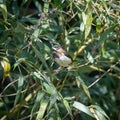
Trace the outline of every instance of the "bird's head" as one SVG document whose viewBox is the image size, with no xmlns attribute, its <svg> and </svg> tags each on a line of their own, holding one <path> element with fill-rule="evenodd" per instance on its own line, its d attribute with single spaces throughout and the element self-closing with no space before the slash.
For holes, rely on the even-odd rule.
<svg viewBox="0 0 120 120">
<path fill-rule="evenodd" d="M 55 45 L 52 47 L 53 51 L 54 51 L 60 54 L 61 54 L 65 52 L 62 48 L 62 47 L 58 45 Z"/>
</svg>

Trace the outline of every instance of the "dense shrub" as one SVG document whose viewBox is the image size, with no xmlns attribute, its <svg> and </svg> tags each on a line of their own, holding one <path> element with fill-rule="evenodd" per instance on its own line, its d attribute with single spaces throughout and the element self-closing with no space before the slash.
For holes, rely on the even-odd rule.
<svg viewBox="0 0 120 120">
<path fill-rule="evenodd" d="M 120 89 L 120 71 L 119 67 L 120 59 L 119 61 L 120 51 L 120 2 L 117 0 L 77 0 L 41 0 L 43 1 L 35 0 L 2 0 L 0 3 L 0 58 L 1 62 L 0 71 L 0 79 L 1 83 L 0 92 L 0 116 L 1 120 L 25 120 L 29 119 L 34 120 L 34 119 L 39 120 L 43 119 L 48 120 L 100 120 L 120 120 L 120 97 L 119 93 Z M 68 53 L 72 57 L 73 61 L 69 68 L 59 68 L 59 64 L 55 63 L 52 54 L 52 46 L 56 44 L 61 45 Z"/>
</svg>

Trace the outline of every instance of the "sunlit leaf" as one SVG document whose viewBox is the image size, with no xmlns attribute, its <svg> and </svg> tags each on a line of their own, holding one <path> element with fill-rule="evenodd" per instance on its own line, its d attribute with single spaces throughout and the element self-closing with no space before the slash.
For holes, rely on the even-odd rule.
<svg viewBox="0 0 120 120">
<path fill-rule="evenodd" d="M 74 107 L 79 110 L 94 118 L 94 116 L 91 111 L 90 111 L 88 107 L 81 103 L 76 101 L 74 101 L 73 106 Z"/>
<path fill-rule="evenodd" d="M 108 8 L 105 0 L 100 0 L 103 4 L 104 7 L 107 12 L 108 10 Z"/>
<path fill-rule="evenodd" d="M 37 77 L 38 79 L 43 80 L 42 74 L 41 73 L 33 72 L 33 74 L 32 72 L 33 76 Z"/>
<path fill-rule="evenodd" d="M 46 109 L 47 111 L 47 106 L 49 102 L 49 100 L 43 99 L 42 99 L 40 103 L 40 107 L 36 117 L 36 120 L 42 120 L 44 116 Z"/>
<path fill-rule="evenodd" d="M 105 114 L 104 110 L 97 105 L 91 105 L 90 108 L 92 107 L 95 111 L 100 120 L 110 120 L 110 119 L 106 113 Z"/>
<path fill-rule="evenodd" d="M 86 0 L 86 2 L 90 2 L 92 0 Z"/>
<path fill-rule="evenodd" d="M 0 4 L 0 8 L 2 9 L 2 13 L 5 23 L 7 20 L 7 8 L 5 4 Z"/>
<path fill-rule="evenodd" d="M 82 16 L 84 24 L 85 32 L 85 39 L 86 39 L 90 32 L 93 19 L 91 12 L 91 11 L 90 9 L 86 15 L 84 12 L 82 12 Z"/>
<path fill-rule="evenodd" d="M 89 51 L 87 57 L 90 62 L 93 63 L 94 61 L 94 59 L 90 53 Z"/>
<path fill-rule="evenodd" d="M 102 30 L 101 22 L 98 18 L 96 21 L 96 31 L 99 35 L 100 34 Z"/>
<path fill-rule="evenodd" d="M 56 89 L 52 84 L 48 84 L 45 82 L 44 81 L 43 85 L 45 88 L 47 93 L 52 94 L 50 95 L 56 94 Z"/>
<path fill-rule="evenodd" d="M 39 91 L 37 94 L 37 96 L 33 107 L 31 111 L 31 115 L 30 120 L 34 119 L 33 118 L 33 114 L 39 107 L 41 99 L 44 97 L 45 93 L 43 91 Z"/>
<path fill-rule="evenodd" d="M 84 23 L 82 22 L 80 26 L 80 30 L 83 32 L 85 29 Z"/>
</svg>

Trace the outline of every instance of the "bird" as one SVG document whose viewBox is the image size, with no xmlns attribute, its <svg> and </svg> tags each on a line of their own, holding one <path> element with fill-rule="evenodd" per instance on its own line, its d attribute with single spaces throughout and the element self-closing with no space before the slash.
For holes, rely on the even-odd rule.
<svg viewBox="0 0 120 120">
<path fill-rule="evenodd" d="M 58 64 L 62 67 L 69 67 L 72 62 L 72 59 L 64 49 L 59 45 L 55 45 L 52 47 L 53 53 L 53 57 L 56 63 Z"/>
</svg>

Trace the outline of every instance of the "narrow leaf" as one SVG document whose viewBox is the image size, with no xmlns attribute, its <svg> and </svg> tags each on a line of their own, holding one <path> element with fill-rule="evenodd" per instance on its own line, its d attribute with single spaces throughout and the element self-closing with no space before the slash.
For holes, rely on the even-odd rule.
<svg viewBox="0 0 120 120">
<path fill-rule="evenodd" d="M 91 111 L 90 111 L 88 107 L 81 103 L 76 101 L 74 101 L 73 106 L 74 107 L 79 110 L 94 118 L 94 116 Z"/>
<path fill-rule="evenodd" d="M 37 97 L 35 101 L 35 103 L 32 109 L 31 114 L 30 120 L 34 119 L 33 118 L 33 113 L 38 109 L 39 105 L 40 102 L 43 97 L 44 97 L 45 93 L 43 91 L 39 91 L 37 95 Z"/>
<path fill-rule="evenodd" d="M 80 76 L 76 76 L 76 80 L 79 88 L 80 84 L 81 85 L 83 89 L 87 96 L 91 99 L 90 94 L 88 88 L 85 84 L 81 77 Z"/>
<path fill-rule="evenodd" d="M 45 88 L 48 94 L 49 93 L 51 95 L 57 94 L 56 93 L 56 89 L 52 84 L 48 84 L 45 82 L 44 81 L 43 85 Z"/>
<path fill-rule="evenodd" d="M 42 120 L 45 112 L 47 110 L 47 106 L 49 102 L 48 100 L 44 99 L 43 98 L 40 104 L 40 107 L 37 115 L 36 120 Z"/>
<path fill-rule="evenodd" d="M 83 11 L 82 16 L 84 24 L 85 32 L 85 39 L 86 39 L 90 32 L 93 18 L 92 17 L 91 11 L 90 9 L 86 15 Z"/>
<path fill-rule="evenodd" d="M 102 42 L 106 42 L 104 41 L 107 40 L 109 37 L 111 33 L 116 26 L 117 25 L 112 25 L 114 26 L 110 27 L 103 32 L 100 37 L 100 41 Z"/>
<path fill-rule="evenodd" d="M 21 63 L 26 61 L 26 59 L 24 58 L 20 58 L 15 62 L 14 67 L 14 69 L 21 64 Z"/>
<path fill-rule="evenodd" d="M 71 109 L 67 100 L 63 99 L 63 101 L 64 105 L 68 112 L 71 117 L 72 117 L 72 113 Z"/>
<path fill-rule="evenodd" d="M 24 79 L 22 75 L 20 77 L 19 75 L 18 84 L 18 88 L 17 93 L 14 104 L 15 105 L 19 102 L 21 95 L 22 87 L 23 89 Z"/>
<path fill-rule="evenodd" d="M 97 115 L 98 114 L 103 114 L 101 115 L 104 116 L 109 120 L 110 120 L 110 119 L 106 113 L 105 113 L 103 109 L 96 105 L 92 105 L 89 107 L 91 107 L 95 110 L 96 110 Z M 100 113 L 98 113 L 98 112 L 99 112 Z M 101 120 L 101 119 L 100 118 L 100 120 Z"/>
<path fill-rule="evenodd" d="M 49 69 L 45 59 L 44 60 L 44 56 L 39 52 L 41 51 L 39 51 L 33 46 L 35 52 L 37 56 L 46 68 L 49 72 Z"/>
<path fill-rule="evenodd" d="M 108 10 L 108 8 L 105 0 L 100 0 L 103 4 L 104 7 L 107 12 Z"/>
<path fill-rule="evenodd" d="M 94 62 L 94 58 L 92 56 L 90 52 L 89 51 L 87 57 L 90 63 L 93 63 Z"/>
<path fill-rule="evenodd" d="M 2 9 L 2 13 L 5 23 L 7 20 L 7 8 L 5 4 L 0 4 L 0 8 Z"/>
</svg>

